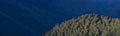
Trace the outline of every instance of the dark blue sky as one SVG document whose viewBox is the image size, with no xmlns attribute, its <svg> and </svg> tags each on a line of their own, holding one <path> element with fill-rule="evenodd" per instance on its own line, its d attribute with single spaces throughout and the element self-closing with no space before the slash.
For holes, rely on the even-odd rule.
<svg viewBox="0 0 120 36">
<path fill-rule="evenodd" d="M 85 14 L 95 14 L 104 15 L 115 18 L 120 18 L 120 0 L 0 0 L 0 36 L 40 36 L 49 30 L 53 27 L 55 26 L 55 24 L 68 20 L 72 18 L 77 18 L 77 17 L 82 15 Z"/>
</svg>

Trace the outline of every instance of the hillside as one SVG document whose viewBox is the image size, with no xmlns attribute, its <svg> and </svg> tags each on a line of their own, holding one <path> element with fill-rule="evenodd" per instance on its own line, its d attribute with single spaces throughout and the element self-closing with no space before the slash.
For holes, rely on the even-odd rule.
<svg viewBox="0 0 120 36">
<path fill-rule="evenodd" d="M 49 31 L 50 32 L 45 33 L 45 36 L 120 36 L 119 32 L 120 34 L 120 19 L 118 18 L 111 18 L 107 16 L 92 14 L 86 14 L 84 15 L 83 15 L 77 18 L 73 18 L 73 19 L 60 23 L 62 24 L 57 24 L 54 28 Z"/>
</svg>

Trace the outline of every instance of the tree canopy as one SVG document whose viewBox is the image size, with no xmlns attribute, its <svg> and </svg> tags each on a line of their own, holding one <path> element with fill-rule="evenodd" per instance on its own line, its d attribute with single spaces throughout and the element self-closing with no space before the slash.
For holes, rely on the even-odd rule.
<svg viewBox="0 0 120 36">
<path fill-rule="evenodd" d="M 63 22 L 60 24 L 58 24 L 52 29 L 46 33 L 45 32 L 45 36 L 120 36 L 119 32 L 120 34 L 120 19 L 118 18 L 111 18 L 107 16 L 100 15 L 94 14 L 86 14 L 84 15 L 83 15 L 77 18 L 74 18 L 70 20 Z"/>
</svg>

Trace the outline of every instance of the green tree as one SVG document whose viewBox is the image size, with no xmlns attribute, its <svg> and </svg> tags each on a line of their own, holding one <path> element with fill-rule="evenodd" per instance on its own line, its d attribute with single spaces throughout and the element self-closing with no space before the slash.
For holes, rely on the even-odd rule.
<svg viewBox="0 0 120 36">
<path fill-rule="evenodd" d="M 50 32 L 45 33 L 45 36 L 120 36 L 119 32 L 120 34 L 120 19 L 116 18 L 111 18 L 107 16 L 92 14 L 85 14 L 87 15 L 82 15 L 82 16 L 75 19 L 74 17 L 73 19 L 60 23 L 62 24 L 57 24 L 54 28 L 49 31 Z"/>
</svg>

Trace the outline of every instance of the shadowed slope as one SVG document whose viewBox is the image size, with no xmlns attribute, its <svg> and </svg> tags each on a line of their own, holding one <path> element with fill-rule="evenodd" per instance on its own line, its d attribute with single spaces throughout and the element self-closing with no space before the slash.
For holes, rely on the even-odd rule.
<svg viewBox="0 0 120 36">
<path fill-rule="evenodd" d="M 76 18 L 78 19 L 73 19 L 63 22 L 59 25 L 60 24 L 57 25 L 51 30 L 44 35 L 46 36 L 120 36 L 119 32 L 120 34 L 120 19 L 116 18 L 111 18 L 107 16 L 98 15 L 92 14 L 87 14 L 85 15 L 81 15 L 83 16 Z"/>
</svg>

